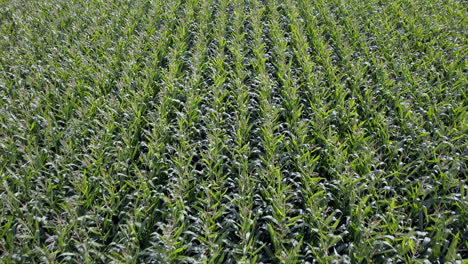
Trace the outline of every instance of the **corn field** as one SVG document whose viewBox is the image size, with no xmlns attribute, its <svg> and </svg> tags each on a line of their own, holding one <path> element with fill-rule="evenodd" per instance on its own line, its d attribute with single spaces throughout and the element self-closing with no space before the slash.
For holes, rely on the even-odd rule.
<svg viewBox="0 0 468 264">
<path fill-rule="evenodd" d="M 468 4 L 461 0 L 113 0 L 0 0 L 0 263 L 12 263 L 344 263 L 464 263 L 468 257 L 468 82 Z"/>
</svg>

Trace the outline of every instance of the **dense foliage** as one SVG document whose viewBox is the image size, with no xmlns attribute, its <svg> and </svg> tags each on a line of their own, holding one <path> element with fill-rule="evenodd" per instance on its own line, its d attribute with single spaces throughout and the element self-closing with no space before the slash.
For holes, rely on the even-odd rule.
<svg viewBox="0 0 468 264">
<path fill-rule="evenodd" d="M 461 0 L 145 0 L 0 0 L 0 263 L 416 263 L 443 263 L 468 258 L 468 155 L 467 52 L 468 6 Z"/>
</svg>

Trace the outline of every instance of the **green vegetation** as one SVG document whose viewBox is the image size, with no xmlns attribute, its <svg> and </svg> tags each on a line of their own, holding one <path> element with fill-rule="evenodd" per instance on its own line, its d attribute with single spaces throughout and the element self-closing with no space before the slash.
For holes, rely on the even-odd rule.
<svg viewBox="0 0 468 264">
<path fill-rule="evenodd" d="M 449 263 L 468 258 L 468 102 L 467 97 L 468 7 L 463 0 L 315 0 L 39 0 L 0 0 L 0 263 Z"/>
</svg>

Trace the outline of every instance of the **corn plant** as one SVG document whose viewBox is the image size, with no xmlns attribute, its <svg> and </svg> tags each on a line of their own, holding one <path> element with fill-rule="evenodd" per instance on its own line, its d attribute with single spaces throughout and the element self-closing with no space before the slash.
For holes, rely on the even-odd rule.
<svg viewBox="0 0 468 264">
<path fill-rule="evenodd" d="M 327 1 L 285 0 L 147 0 L 40 1 L 0 0 L 0 263 L 394 263 L 463 263 L 468 258 L 467 123 L 467 7 L 462 0 Z"/>
</svg>

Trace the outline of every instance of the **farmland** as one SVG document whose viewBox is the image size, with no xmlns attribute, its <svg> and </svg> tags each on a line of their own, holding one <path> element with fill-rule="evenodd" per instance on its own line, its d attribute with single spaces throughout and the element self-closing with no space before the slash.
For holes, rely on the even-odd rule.
<svg viewBox="0 0 468 264">
<path fill-rule="evenodd" d="M 467 102 L 468 6 L 463 0 L 329 0 L 88 0 L 0 0 L 0 263 L 456 263 L 468 258 L 468 106 Z"/>
</svg>

